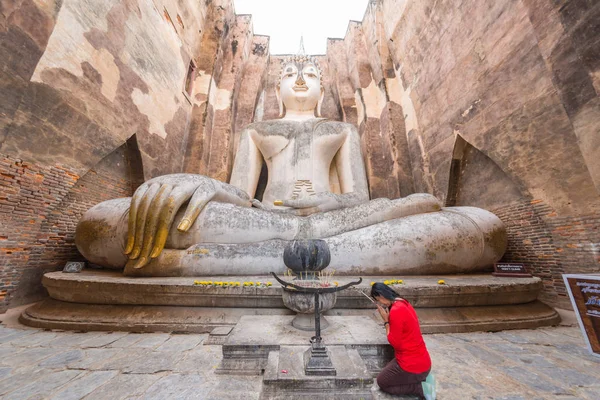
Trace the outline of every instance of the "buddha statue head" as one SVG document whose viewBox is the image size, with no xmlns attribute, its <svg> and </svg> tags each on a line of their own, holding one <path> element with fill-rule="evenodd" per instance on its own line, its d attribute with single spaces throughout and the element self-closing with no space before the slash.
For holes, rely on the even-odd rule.
<svg viewBox="0 0 600 400">
<path fill-rule="evenodd" d="M 324 89 L 321 83 L 321 71 L 315 59 L 305 55 L 296 55 L 285 59 L 282 63 L 282 67 L 280 81 L 276 90 L 279 105 L 280 117 L 284 117 L 287 111 L 295 111 L 302 112 L 313 111 L 316 117 L 321 117 L 320 110 L 324 94 Z"/>
</svg>

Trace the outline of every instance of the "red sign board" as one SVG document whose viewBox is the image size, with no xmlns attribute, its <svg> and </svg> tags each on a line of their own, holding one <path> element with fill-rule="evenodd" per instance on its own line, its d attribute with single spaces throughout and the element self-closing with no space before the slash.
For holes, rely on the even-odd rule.
<svg viewBox="0 0 600 400">
<path fill-rule="evenodd" d="M 600 357 L 600 275 L 583 275 L 565 274 L 563 277 L 567 289 L 582 332 L 591 353 Z"/>
</svg>

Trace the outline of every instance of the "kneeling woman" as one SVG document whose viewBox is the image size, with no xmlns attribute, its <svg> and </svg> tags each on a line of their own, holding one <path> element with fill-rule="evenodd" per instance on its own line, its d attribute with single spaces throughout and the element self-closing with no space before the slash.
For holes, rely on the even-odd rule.
<svg viewBox="0 0 600 400">
<path fill-rule="evenodd" d="M 378 303 L 378 310 L 384 321 L 388 340 L 395 351 L 395 358 L 387 364 L 377 377 L 377 383 L 382 391 L 392 394 L 416 394 L 422 399 L 426 399 L 422 383 L 426 380 L 431 368 L 431 359 L 421 333 L 417 315 L 414 309 L 407 300 L 401 298 L 393 289 L 382 283 L 376 283 L 372 286 L 371 295 Z"/>
</svg>

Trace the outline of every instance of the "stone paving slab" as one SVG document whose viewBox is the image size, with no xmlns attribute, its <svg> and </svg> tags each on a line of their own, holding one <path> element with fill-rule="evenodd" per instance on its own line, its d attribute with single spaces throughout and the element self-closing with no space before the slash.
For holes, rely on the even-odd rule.
<svg viewBox="0 0 600 400">
<path fill-rule="evenodd" d="M 128 348 L 139 342 L 143 339 L 144 339 L 144 336 L 140 335 L 130 334 L 122 337 L 111 343 L 107 345 L 107 347 L 116 348 Z"/>
<path fill-rule="evenodd" d="M 108 333 L 101 334 L 88 340 L 83 341 L 81 344 L 81 348 L 97 348 L 104 347 L 111 344 L 116 341 L 125 336 L 129 336 L 127 332 L 110 332 Z"/>
<path fill-rule="evenodd" d="M 133 348 L 142 348 L 151 349 L 160 346 L 170 338 L 170 335 L 166 333 L 154 333 L 150 334 L 129 334 L 137 337 L 141 335 L 141 339 L 137 341 L 130 346 Z"/>
<path fill-rule="evenodd" d="M 201 343 L 209 335 L 203 334 L 198 335 L 173 335 L 166 341 L 155 349 L 159 351 L 172 352 L 182 352 L 193 349 Z"/>
<path fill-rule="evenodd" d="M 53 332 L 41 331 L 27 336 L 14 339 L 10 342 L 12 346 L 21 347 L 43 346 L 47 343 L 57 338 L 58 332 Z"/>
<path fill-rule="evenodd" d="M 155 399 L 157 400 L 170 399 L 192 399 L 196 398 L 200 399 L 202 395 L 210 391 L 210 381 L 204 376 L 196 374 L 184 374 L 172 373 L 163 377 L 148 388 L 140 398 L 147 400 Z"/>
<path fill-rule="evenodd" d="M 222 358 L 222 353 L 221 346 L 211 345 L 210 346 L 204 345 L 190 351 L 187 351 L 184 358 L 177 363 L 174 367 L 174 372 L 191 373 L 212 374 L 217 369 Z"/>
<path fill-rule="evenodd" d="M 71 381 L 86 372 L 78 370 L 59 370 L 43 376 L 36 380 L 33 376 L 34 381 L 30 383 L 22 382 L 18 388 L 4 395 L 4 400 L 13 400 L 35 398 L 43 398 L 67 385 Z"/>
<path fill-rule="evenodd" d="M 48 342 L 45 346 L 54 348 L 61 347 L 70 347 L 79 346 L 80 343 L 90 340 L 104 333 L 98 332 L 81 332 L 77 333 L 65 332 L 61 332 L 61 334 L 56 336 L 56 338 Z"/>
<path fill-rule="evenodd" d="M 0 324 L 0 396 L 4 399 L 40 398 L 57 399 L 82 398 L 87 399 L 259 399 L 262 387 L 262 376 L 227 376 L 215 374 L 215 370 L 222 358 L 222 346 L 204 344 L 207 334 L 147 334 L 88 332 L 76 333 L 33 329 L 8 321 L 3 314 L 0 318 L 7 326 Z M 578 326 L 559 327 L 486 333 L 442 334 L 424 335 L 432 357 L 438 385 L 438 398 L 444 400 L 483 399 L 530 400 L 571 399 L 596 400 L 600 398 L 600 358 L 589 354 Z M 363 334 L 381 338 L 382 328 L 377 324 L 370 333 L 367 328 Z M 327 341 L 328 331 L 322 334 Z"/>
<path fill-rule="evenodd" d="M 141 375 L 137 374 L 118 374 L 111 379 L 106 384 L 99 387 L 84 398 L 87 400 L 100 400 L 113 399 L 118 400 L 128 398 L 136 398 L 143 395 L 150 386 L 167 374 L 165 373 L 161 374 L 145 374 Z"/>
<path fill-rule="evenodd" d="M 80 376 L 65 387 L 57 391 L 51 398 L 51 400 L 77 400 L 82 398 L 89 394 L 99 387 L 103 385 L 119 373 L 116 371 L 93 371 Z"/>
<path fill-rule="evenodd" d="M 36 364 L 49 357 L 54 355 L 59 354 L 63 351 L 62 349 L 48 348 L 32 348 L 30 349 L 26 349 L 19 351 L 14 354 L 7 354 L 0 360 L 0 364 L 12 367 L 19 367 L 32 365 Z"/>
<path fill-rule="evenodd" d="M 82 358 L 71 360 L 67 365 L 68 368 L 73 369 L 82 369 L 91 371 L 96 370 L 95 366 L 101 365 L 109 360 L 114 358 L 123 353 L 123 349 L 115 349 L 108 347 L 104 348 L 99 348 L 87 349 L 83 350 Z"/>
</svg>

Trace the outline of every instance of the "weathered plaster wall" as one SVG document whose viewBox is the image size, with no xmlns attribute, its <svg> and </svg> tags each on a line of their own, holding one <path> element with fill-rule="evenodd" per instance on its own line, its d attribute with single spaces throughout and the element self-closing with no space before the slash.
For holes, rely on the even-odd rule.
<svg viewBox="0 0 600 400">
<path fill-rule="evenodd" d="M 5 115 L 13 118 L 3 118 L 3 134 L 0 151 L 7 154 L 17 154 L 32 161 L 46 165 L 57 163 L 67 165 L 81 175 L 133 135 L 137 135 L 147 178 L 181 169 L 187 122 L 191 106 L 182 92 L 190 60 L 199 38 L 198 32 L 202 27 L 204 10 L 200 3 L 170 0 L 140 1 L 135 0 L 119 1 L 65 0 L 52 5 L 48 2 L 26 0 L 22 2 L 3 1 L 2 12 L 7 27 L 3 35 L 4 51 L 3 92 L 15 97 Z M 23 59 L 18 54 L 25 46 L 32 46 Z"/>
</svg>

